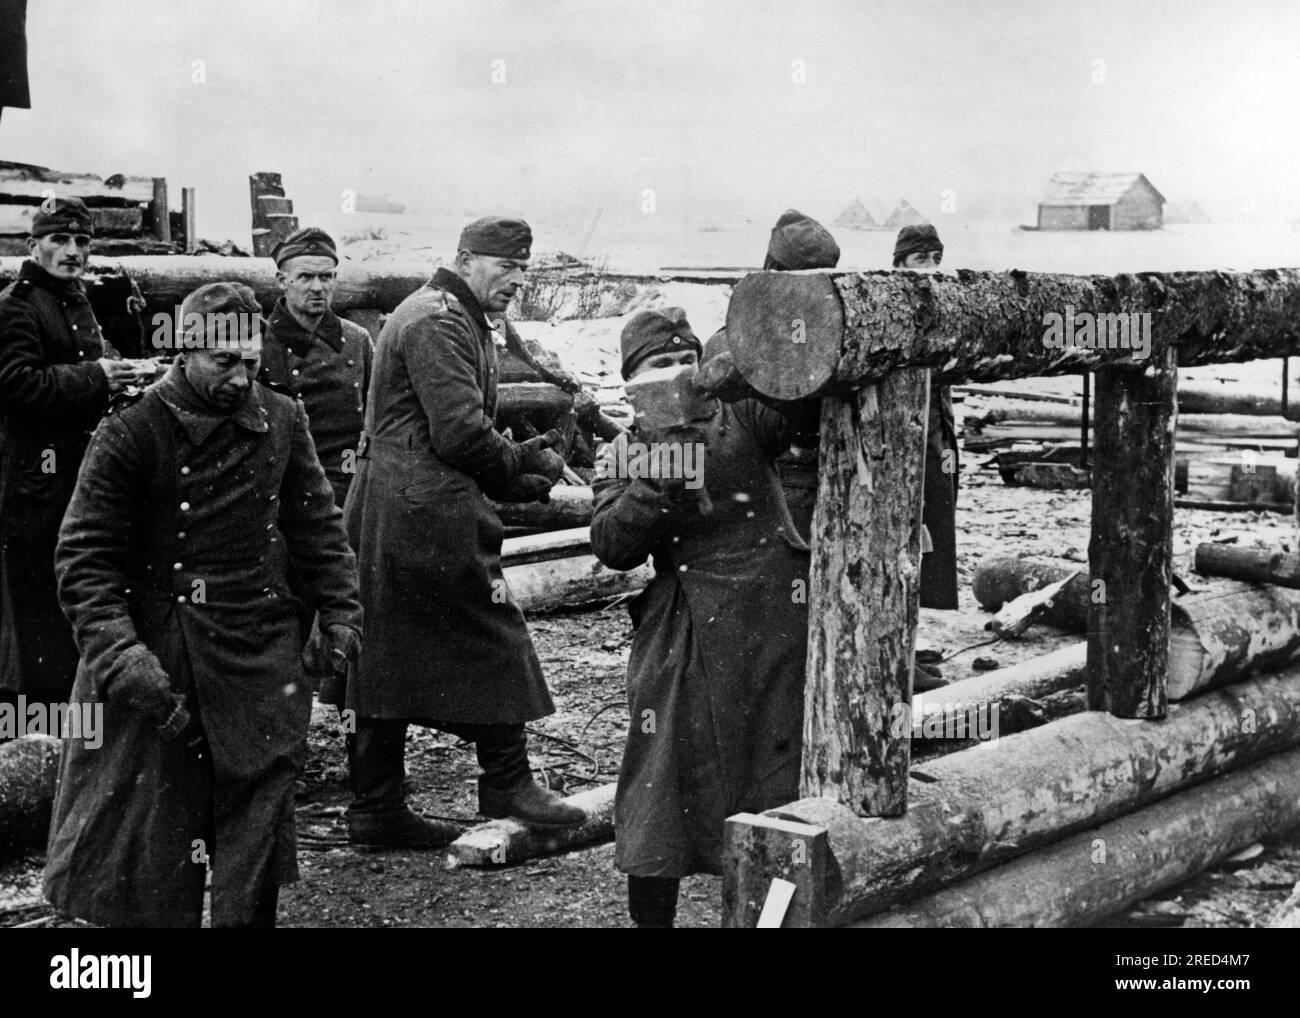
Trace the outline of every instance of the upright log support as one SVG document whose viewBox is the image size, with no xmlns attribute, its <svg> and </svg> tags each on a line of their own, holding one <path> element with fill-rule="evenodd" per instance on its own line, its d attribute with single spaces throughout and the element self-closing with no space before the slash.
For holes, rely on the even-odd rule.
<svg viewBox="0 0 1300 1018">
<path fill-rule="evenodd" d="M 805 690 L 804 749 L 801 789 L 803 796 L 831 796 L 863 816 L 895 816 L 906 811 L 911 724 L 904 721 L 910 698 L 919 595 L 921 503 L 929 387 L 927 370 L 900 370 L 848 397 L 823 400 L 819 491 L 813 526 L 807 680 Z"/>
<path fill-rule="evenodd" d="M 1169 651 L 1177 365 L 1176 349 L 1166 348 L 1148 369 L 1114 368 L 1097 371 L 1092 516 L 1089 556 L 1093 588 L 1088 639 L 1088 701 L 1091 709 L 1106 710 L 1119 717 L 1156 719 L 1166 716 L 1168 704 L 1166 678 Z"/>
<path fill-rule="evenodd" d="M 166 179 L 161 177 L 153 177 L 152 182 L 153 197 L 150 207 L 150 228 L 157 240 L 166 243 L 171 241 L 168 192 Z"/>
</svg>

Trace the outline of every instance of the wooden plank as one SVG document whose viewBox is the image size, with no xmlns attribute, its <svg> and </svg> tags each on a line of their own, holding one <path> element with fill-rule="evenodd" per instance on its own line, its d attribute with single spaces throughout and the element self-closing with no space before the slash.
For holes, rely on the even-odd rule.
<svg viewBox="0 0 1300 1018">
<path fill-rule="evenodd" d="M 1177 377 L 1177 350 L 1168 347 L 1150 371 L 1117 368 L 1097 373 L 1089 573 L 1099 596 L 1090 599 L 1088 702 L 1093 709 L 1106 709 L 1120 717 L 1157 719 L 1165 715 L 1167 705 L 1166 672 L 1168 658 L 1173 547 L 1175 394 Z"/>
<path fill-rule="evenodd" d="M 915 901 L 867 919 L 847 924 L 855 928 L 967 927 L 972 928 L 1043 928 L 1085 926 L 1098 922 L 1133 903 L 1182 882 L 1242 848 L 1300 824 L 1300 752 L 1293 749 L 1181 793 Z"/>
<path fill-rule="evenodd" d="M 866 815 L 896 815 L 906 809 L 910 740 L 894 726 L 895 708 L 910 698 L 919 595 L 921 507 L 929 384 L 927 371 L 903 371 L 848 397 L 826 399 L 822 406 L 819 491 L 812 526 L 808 653 L 801 795 L 831 797 Z"/>
<path fill-rule="evenodd" d="M 519 565 L 568 557 L 578 554 L 590 554 L 591 547 L 590 526 L 583 526 L 575 528 L 506 539 L 502 542 L 501 561 L 503 566 Z"/>
</svg>

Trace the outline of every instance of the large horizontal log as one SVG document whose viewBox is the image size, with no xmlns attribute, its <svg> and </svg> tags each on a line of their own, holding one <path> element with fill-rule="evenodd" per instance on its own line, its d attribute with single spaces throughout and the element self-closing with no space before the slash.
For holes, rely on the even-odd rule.
<svg viewBox="0 0 1300 1018">
<path fill-rule="evenodd" d="M 1184 381 L 1179 384 L 1178 395 L 1180 414 L 1275 416 L 1296 420 L 1300 419 L 1300 406 L 1291 401 L 1284 411 L 1281 398 L 1270 393 L 1253 391 L 1241 385 L 1229 387 L 1219 383 L 1205 382 L 1195 383 Z"/>
<path fill-rule="evenodd" d="M 1253 669 L 1280 668 L 1300 655 L 1300 591 L 1228 580 L 1216 580 L 1203 589 L 1171 601 L 1171 627 L 1168 672 L 1168 696 L 1179 700 L 1196 692 L 1230 681 Z"/>
<path fill-rule="evenodd" d="M 281 292 L 275 277 L 275 264 L 268 258 L 229 258 L 217 255 L 178 256 L 96 257 L 92 247 L 91 273 L 124 269 L 138 285 L 146 303 L 146 323 L 158 312 L 172 313 L 187 295 L 199 286 L 216 281 L 236 281 L 251 287 L 265 312 L 273 307 Z M 412 262 L 354 263 L 345 260 L 339 267 L 339 279 L 331 305 L 337 313 L 357 309 L 375 309 L 390 313 L 406 297 L 428 281 L 432 271 L 429 265 Z M 0 287 L 15 278 L 22 260 L 18 258 L 0 258 Z"/>
<path fill-rule="evenodd" d="M 1187 879 L 1246 846 L 1300 823 L 1300 750 L 1280 754 L 1159 802 L 905 905 L 849 925 L 856 928 L 964 927 L 969 928 L 1019 927 L 1046 928 L 1091 925 L 1148 896 Z"/>
<path fill-rule="evenodd" d="M 976 569 L 972 583 L 973 592 L 981 607 L 994 612 L 1024 594 L 1041 589 L 1064 579 L 1076 570 L 1047 561 L 1013 556 L 999 556 L 981 563 Z M 1086 571 L 1074 577 L 1043 611 L 1041 621 L 1070 632 L 1087 632 L 1088 614 L 1092 585 Z"/>
<path fill-rule="evenodd" d="M 565 530 L 589 525 L 592 517 L 592 490 L 590 486 L 558 484 L 552 487 L 548 503 L 492 503 L 503 524 L 507 526 L 531 528 L 535 530 Z"/>
<path fill-rule="evenodd" d="M 653 567 L 647 563 L 631 570 L 621 571 L 608 568 L 593 555 L 589 554 L 507 567 L 502 571 L 515 603 L 524 611 L 537 612 L 586 603 L 642 590 L 654 576 Z"/>
<path fill-rule="evenodd" d="M 463 834 L 447 848 L 446 864 L 449 869 L 464 867 L 492 867 L 512 864 L 544 854 L 581 848 L 612 841 L 614 836 L 614 805 L 616 784 L 610 783 L 569 796 L 564 802 L 582 809 L 588 814 L 585 822 L 572 828 L 549 830 L 533 828 L 512 819 L 497 820 L 475 826 Z"/>
<path fill-rule="evenodd" d="M 30 735 L 0 744 L 0 851 L 42 843 L 47 833 L 55 790 L 61 743 L 59 738 L 43 735 Z"/>
<path fill-rule="evenodd" d="M 1179 367 L 1287 356 L 1300 340 L 1300 269 L 1267 269 L 1243 273 L 1215 272 L 1148 273 L 1110 277 L 1011 272 L 959 271 L 956 275 L 901 272 L 822 273 L 761 272 L 746 277 L 735 289 L 728 309 L 727 328 L 737 368 L 752 386 L 765 395 L 786 400 L 850 391 L 904 367 L 933 367 L 939 382 L 976 382 L 1077 373 L 1106 366 L 1164 364 L 1167 347 L 1177 346 Z M 1108 333 L 1103 348 L 1082 344 L 1082 315 L 1123 315 L 1124 334 L 1117 319 L 1098 319 Z M 1094 345 L 1096 332 L 1089 330 L 1086 341 Z"/>
<path fill-rule="evenodd" d="M 1202 575 L 1229 578 L 1247 582 L 1265 583 L 1293 589 L 1300 589 L 1300 554 L 1265 548 L 1241 548 L 1212 543 L 1201 543 L 1195 551 L 1194 569 Z"/>
<path fill-rule="evenodd" d="M 832 880 L 827 881 L 819 910 L 829 924 L 840 924 L 967 877 L 1014 856 L 1128 812 L 1180 790 L 1300 742 L 1300 668 L 1246 681 L 1173 706 L 1160 724 L 1121 719 L 1099 711 L 1078 714 L 1029 731 L 935 759 L 913 768 L 907 815 L 893 818 L 862 818 L 833 800 L 813 797 L 768 812 L 764 815 L 827 829 Z M 767 886 L 767 874 L 755 871 L 738 875 L 743 886 Z"/>
<path fill-rule="evenodd" d="M 1300 434 L 1300 424 L 1279 416 L 1255 416 L 1237 413 L 1194 413 L 1185 411 L 1180 401 L 1177 427 L 1180 432 L 1226 436 L 1296 439 Z M 969 410 L 964 417 L 967 426 L 985 427 L 996 424 L 1031 423 L 1046 423 L 1062 425 L 1076 429 L 1074 436 L 1076 440 L 1081 422 L 1081 408 L 1048 403 L 1020 403 L 1001 400 L 994 400 L 977 410 Z"/>
</svg>

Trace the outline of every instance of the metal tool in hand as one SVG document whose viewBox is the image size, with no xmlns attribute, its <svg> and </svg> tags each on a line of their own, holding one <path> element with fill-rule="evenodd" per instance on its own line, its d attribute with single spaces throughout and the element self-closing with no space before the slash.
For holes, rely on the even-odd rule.
<svg viewBox="0 0 1300 1018">
<path fill-rule="evenodd" d="M 640 434 L 669 434 L 675 430 L 696 428 L 713 417 L 718 408 L 711 395 L 702 392 L 694 385 L 698 369 L 695 365 L 683 364 L 645 371 L 626 383 L 625 391 L 634 411 L 634 419 Z M 704 447 L 699 447 L 701 483 L 697 496 L 700 513 L 712 512 L 712 504 L 705 487 Z M 681 460 L 685 462 L 685 449 Z"/>
</svg>

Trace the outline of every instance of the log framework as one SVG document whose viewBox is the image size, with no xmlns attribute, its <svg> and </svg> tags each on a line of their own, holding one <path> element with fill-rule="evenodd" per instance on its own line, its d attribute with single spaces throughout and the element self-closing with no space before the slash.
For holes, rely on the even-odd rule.
<svg viewBox="0 0 1300 1018">
<path fill-rule="evenodd" d="M 1266 270 L 1252 273 L 1186 273 L 1107 277 L 961 272 L 955 277 L 903 273 L 765 273 L 748 276 L 736 289 L 727 315 L 735 367 L 752 389 L 772 400 L 824 397 L 819 502 L 814 520 L 802 802 L 729 821 L 724 859 L 724 925 L 752 926 L 755 907 L 774 878 L 808 888 L 808 874 L 792 871 L 781 839 L 818 848 L 806 854 L 808 868 L 837 871 L 836 885 L 796 893 L 785 925 L 842 923 L 862 912 L 828 910 L 827 899 L 861 868 L 877 866 L 865 825 L 906 823 L 910 726 L 891 723 L 898 702 L 908 702 L 917 605 L 912 525 L 920 518 L 920 482 L 902 464 L 906 431 L 853 408 L 885 406 L 878 394 L 888 390 L 893 417 L 912 411 L 907 380 L 929 367 L 946 383 L 977 382 L 1069 373 L 1096 374 L 1086 682 L 1088 707 L 1125 720 L 1167 718 L 1178 367 L 1286 356 L 1300 339 L 1300 270 Z M 785 832 L 792 822 L 841 839 L 829 862 L 826 841 Z M 928 818 L 935 830 L 970 820 L 959 816 Z M 1091 340 L 1072 340 L 1076 322 L 1089 323 Z M 854 555 L 872 555 L 876 569 L 855 568 Z M 864 472 L 871 486 L 866 497 L 856 496 Z M 925 869 L 922 856 L 914 852 L 908 863 Z M 829 820 L 817 810 L 841 810 Z M 935 877 L 941 885 L 960 874 Z M 791 344 L 791 327 L 803 327 Z"/>
</svg>

